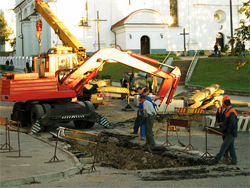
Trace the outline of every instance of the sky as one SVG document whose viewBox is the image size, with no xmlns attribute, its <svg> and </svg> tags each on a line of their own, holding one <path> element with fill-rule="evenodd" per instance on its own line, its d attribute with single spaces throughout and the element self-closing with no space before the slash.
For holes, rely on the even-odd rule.
<svg viewBox="0 0 250 188">
<path fill-rule="evenodd" d="M 9 9 L 14 8 L 15 4 L 15 0 L 0 0 L 0 9 L 5 10 L 6 8 Z"/>
</svg>

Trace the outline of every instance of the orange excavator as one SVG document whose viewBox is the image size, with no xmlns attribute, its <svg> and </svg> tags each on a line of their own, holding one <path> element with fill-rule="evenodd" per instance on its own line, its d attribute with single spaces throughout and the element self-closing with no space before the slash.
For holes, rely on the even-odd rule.
<svg viewBox="0 0 250 188">
<path fill-rule="evenodd" d="M 91 128 L 96 122 L 106 127 L 111 126 L 106 118 L 96 112 L 93 104 L 89 101 L 82 101 L 72 102 L 72 99 L 83 96 L 86 91 L 85 87 L 89 82 L 100 70 L 106 63 L 113 62 L 120 63 L 143 72 L 151 74 L 158 77 L 163 78 L 163 80 L 158 91 L 157 96 L 165 96 L 168 94 L 166 102 L 165 112 L 168 105 L 171 101 L 178 84 L 181 75 L 180 68 L 166 65 L 156 60 L 128 51 L 122 51 L 115 48 L 104 48 L 97 51 L 90 57 L 86 59 L 80 64 L 78 61 L 79 52 L 75 51 L 62 53 L 48 53 L 43 59 L 39 56 L 34 59 L 34 65 L 35 69 L 33 73 L 19 74 L 4 74 L 0 79 L 0 89 L 1 101 L 16 101 L 13 107 L 13 112 L 10 119 L 21 122 L 22 126 L 29 124 L 38 124 L 42 129 L 45 128 L 49 129 L 53 125 L 63 122 L 73 121 L 76 128 Z M 150 64 L 169 66 L 173 71 L 167 72 Z M 40 3 L 48 9 L 48 5 L 41 1 L 37 0 L 36 3 Z M 162 101 L 164 98 L 160 98 Z"/>
</svg>

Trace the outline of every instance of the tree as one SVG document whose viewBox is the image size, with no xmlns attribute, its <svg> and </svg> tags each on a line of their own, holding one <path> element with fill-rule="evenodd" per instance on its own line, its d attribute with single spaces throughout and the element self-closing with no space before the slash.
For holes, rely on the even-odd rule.
<svg viewBox="0 0 250 188">
<path fill-rule="evenodd" d="M 250 0 L 248 2 L 244 3 L 243 2 L 243 7 L 241 7 L 238 11 L 238 13 L 242 14 L 244 13 L 246 17 L 246 19 L 241 19 L 240 22 L 240 27 L 235 29 L 234 37 L 228 37 L 229 39 L 229 43 L 231 43 L 235 44 L 235 48 L 234 51 L 236 55 L 237 53 L 239 58 L 241 56 L 242 46 L 242 42 L 249 40 L 250 40 Z M 248 60 L 238 59 L 237 62 L 237 70 L 247 64 L 249 64 L 249 62 Z"/>
<path fill-rule="evenodd" d="M 8 41 L 10 41 L 10 35 L 12 34 L 12 30 L 11 29 L 8 25 L 7 21 L 5 19 L 3 12 L 0 12 L 0 47 L 6 43 Z M 1 51 L 1 47 L 0 49 Z"/>
</svg>

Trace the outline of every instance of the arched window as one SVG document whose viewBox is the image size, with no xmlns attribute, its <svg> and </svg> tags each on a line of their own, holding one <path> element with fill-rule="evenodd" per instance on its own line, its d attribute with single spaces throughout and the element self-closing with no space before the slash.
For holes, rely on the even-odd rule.
<svg viewBox="0 0 250 188">
<path fill-rule="evenodd" d="M 178 1 L 176 0 L 170 0 L 170 16 L 171 20 L 170 22 L 171 26 L 178 26 Z"/>
</svg>

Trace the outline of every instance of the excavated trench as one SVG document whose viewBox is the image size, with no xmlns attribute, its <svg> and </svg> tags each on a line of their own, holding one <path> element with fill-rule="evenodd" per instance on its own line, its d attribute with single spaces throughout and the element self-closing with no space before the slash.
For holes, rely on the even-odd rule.
<svg viewBox="0 0 250 188">
<path fill-rule="evenodd" d="M 146 148 L 138 144 L 132 142 L 135 136 L 118 134 L 113 132 L 103 131 L 101 134 L 101 138 L 97 150 L 96 161 L 95 165 L 103 167 L 114 168 L 124 170 L 137 170 L 134 175 L 138 176 L 142 181 L 162 181 L 175 180 L 177 181 L 187 179 L 216 178 L 220 177 L 249 176 L 250 174 L 249 167 L 239 167 L 235 166 L 231 167 L 219 166 L 214 166 L 211 161 L 211 159 L 202 158 L 199 156 L 163 147 Z M 80 158 L 83 157 L 93 157 L 96 150 L 96 145 L 92 144 L 82 145 L 76 142 L 72 143 L 70 151 Z M 87 138 L 83 138 L 95 142 L 98 140 L 90 136 Z"/>
<path fill-rule="evenodd" d="M 96 164 L 105 167 L 113 167 L 118 169 L 127 170 L 134 170 L 153 169 L 183 167 L 195 166 L 204 165 L 209 165 L 211 160 L 208 160 L 195 155 L 193 155 L 186 153 L 163 147 L 156 147 L 150 148 L 144 147 L 139 144 L 131 142 L 136 136 L 124 135 L 120 134 L 106 131 L 101 132 L 101 137 L 100 141 L 98 145 L 96 159 Z M 81 145 L 75 141 L 71 143 L 71 147 L 70 151 L 78 157 L 85 157 L 94 156 L 96 148 L 96 144 Z M 78 138 L 89 140 L 96 142 L 96 137 L 87 136 L 81 136 Z"/>
</svg>

